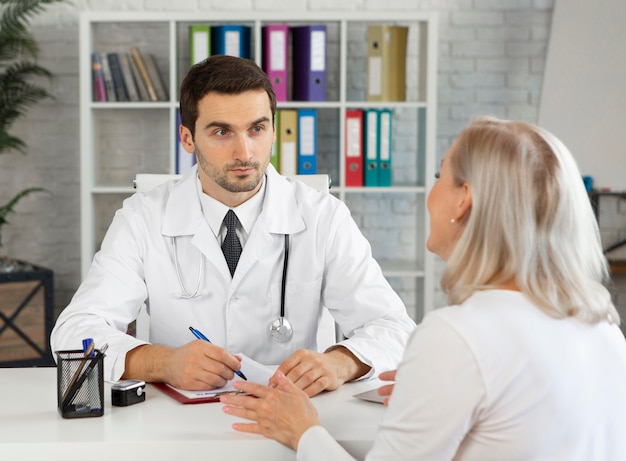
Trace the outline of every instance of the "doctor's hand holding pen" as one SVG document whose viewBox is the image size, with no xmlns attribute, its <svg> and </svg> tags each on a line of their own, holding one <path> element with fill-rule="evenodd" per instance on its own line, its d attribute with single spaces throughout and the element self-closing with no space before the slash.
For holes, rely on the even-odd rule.
<svg viewBox="0 0 626 461">
<path fill-rule="evenodd" d="M 140 379 L 150 382 L 164 382 L 178 388 L 189 390 L 207 390 L 225 386 L 241 368 L 241 358 L 216 345 L 203 340 L 194 340 L 178 348 L 159 345 L 146 344 L 133 349 L 126 354 L 125 369 L 122 379 Z"/>
</svg>

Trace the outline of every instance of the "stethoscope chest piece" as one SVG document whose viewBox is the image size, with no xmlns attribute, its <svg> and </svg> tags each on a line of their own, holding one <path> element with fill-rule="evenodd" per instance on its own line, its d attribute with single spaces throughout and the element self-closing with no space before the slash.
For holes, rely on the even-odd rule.
<svg viewBox="0 0 626 461">
<path fill-rule="evenodd" d="M 280 342 L 286 342 L 290 340 L 293 335 L 293 329 L 290 323 L 286 318 L 281 316 L 277 318 L 271 323 L 270 328 L 270 334 L 273 340 Z"/>
</svg>

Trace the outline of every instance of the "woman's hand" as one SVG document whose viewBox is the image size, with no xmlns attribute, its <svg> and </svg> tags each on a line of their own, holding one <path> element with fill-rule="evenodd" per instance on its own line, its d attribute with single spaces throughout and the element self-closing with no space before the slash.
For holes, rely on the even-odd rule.
<svg viewBox="0 0 626 461">
<path fill-rule="evenodd" d="M 250 396 L 232 394 L 221 396 L 221 402 L 225 404 L 223 411 L 227 414 L 253 421 L 252 423 L 235 423 L 231 426 L 237 431 L 264 435 L 296 450 L 301 437 L 309 428 L 319 424 L 317 411 L 306 394 L 280 372 L 277 372 L 274 387 L 267 387 L 251 382 L 237 381 L 232 384 L 237 388 L 252 395 Z"/>
<path fill-rule="evenodd" d="M 378 390 L 378 394 L 382 396 L 386 397 L 384 401 L 384 405 L 388 405 L 390 397 L 392 393 L 394 388 L 394 384 L 388 384 L 390 385 L 381 386 Z M 396 374 L 396 370 L 380 373 L 379 378 L 384 381 L 395 381 Z"/>
</svg>

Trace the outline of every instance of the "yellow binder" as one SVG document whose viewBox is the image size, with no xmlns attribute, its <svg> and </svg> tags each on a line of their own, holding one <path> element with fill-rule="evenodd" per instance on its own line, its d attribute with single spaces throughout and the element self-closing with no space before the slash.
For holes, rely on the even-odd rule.
<svg viewBox="0 0 626 461">
<path fill-rule="evenodd" d="M 297 168 L 298 154 L 297 150 L 298 136 L 298 111 L 290 109 L 280 109 L 280 126 L 279 124 L 280 133 L 279 137 L 280 141 L 280 153 L 279 157 L 280 163 L 280 173 L 283 175 L 292 176 L 297 174 Z"/>
<path fill-rule="evenodd" d="M 368 101 L 406 101 L 406 62 L 409 28 L 404 26 L 378 25 L 370 25 L 368 31 Z"/>
</svg>

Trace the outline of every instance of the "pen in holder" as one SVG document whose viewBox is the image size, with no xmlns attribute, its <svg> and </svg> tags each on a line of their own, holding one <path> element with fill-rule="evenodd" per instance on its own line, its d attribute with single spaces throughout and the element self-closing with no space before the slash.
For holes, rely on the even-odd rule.
<svg viewBox="0 0 626 461">
<path fill-rule="evenodd" d="M 57 351 L 57 398 L 58 410 L 63 418 L 74 418 L 102 416 L 104 412 L 104 388 L 103 365 L 104 352 L 106 348 L 106 344 L 101 350 L 90 348 L 86 350 L 77 350 Z"/>
</svg>

